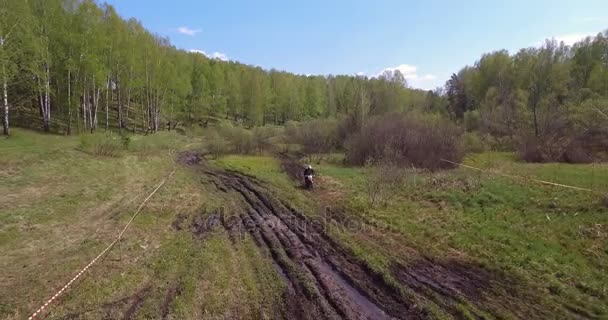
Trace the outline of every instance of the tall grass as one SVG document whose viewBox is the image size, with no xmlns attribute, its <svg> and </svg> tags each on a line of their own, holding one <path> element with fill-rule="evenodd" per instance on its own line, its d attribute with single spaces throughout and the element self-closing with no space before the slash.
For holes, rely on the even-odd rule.
<svg viewBox="0 0 608 320">
<path fill-rule="evenodd" d="M 109 133 L 96 133 L 92 134 L 84 134 L 80 135 L 80 149 L 85 152 L 97 156 L 116 157 L 120 156 L 125 147 L 126 140 L 121 136 Z"/>
</svg>

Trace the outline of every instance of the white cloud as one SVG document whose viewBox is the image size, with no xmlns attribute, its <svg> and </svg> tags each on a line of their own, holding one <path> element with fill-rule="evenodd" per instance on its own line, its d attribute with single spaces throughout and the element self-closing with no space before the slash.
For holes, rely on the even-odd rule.
<svg viewBox="0 0 608 320">
<path fill-rule="evenodd" d="M 227 55 L 223 53 L 219 52 L 214 52 L 210 54 L 202 50 L 196 49 L 190 49 L 189 52 L 202 54 L 203 55 L 209 58 L 224 61 L 228 61 L 229 59 Z"/>
<path fill-rule="evenodd" d="M 214 52 L 211 54 L 211 58 L 218 59 L 218 60 L 227 61 L 229 60 L 226 54 L 218 52 Z"/>
<path fill-rule="evenodd" d="M 402 64 L 394 67 L 388 67 L 383 69 L 371 77 L 377 77 L 381 76 L 384 72 L 394 72 L 398 70 L 403 75 L 407 82 L 410 87 L 419 89 L 430 90 L 440 85 L 438 81 L 436 76 L 432 74 L 428 74 L 418 75 L 418 68 L 415 66 L 407 64 Z"/>
<path fill-rule="evenodd" d="M 572 46 L 575 43 L 584 39 L 589 36 L 592 37 L 596 35 L 598 33 L 590 32 L 577 32 L 573 33 L 570 33 L 552 36 L 553 37 L 549 37 L 546 39 L 553 39 L 557 41 L 559 43 L 564 42 L 565 46 L 566 45 Z M 542 41 L 538 41 L 533 44 L 535 46 L 542 46 L 545 42 L 545 40 L 540 40 Z"/>
<path fill-rule="evenodd" d="M 389 67 L 385 68 L 373 76 L 377 77 L 388 71 L 389 72 L 391 72 L 400 71 L 402 75 L 403 75 L 405 79 L 409 79 L 416 78 L 417 76 L 416 72 L 417 68 L 418 67 L 410 65 L 406 64 L 402 64 L 395 67 Z"/>
<path fill-rule="evenodd" d="M 357 76 L 365 76 L 366 75 L 365 72 L 359 71 L 361 72 L 357 72 L 356 75 Z"/>
<path fill-rule="evenodd" d="M 196 35 L 196 34 L 201 32 L 201 30 L 199 29 L 193 29 L 183 26 L 177 29 L 178 32 L 185 35 L 192 36 Z"/>
</svg>

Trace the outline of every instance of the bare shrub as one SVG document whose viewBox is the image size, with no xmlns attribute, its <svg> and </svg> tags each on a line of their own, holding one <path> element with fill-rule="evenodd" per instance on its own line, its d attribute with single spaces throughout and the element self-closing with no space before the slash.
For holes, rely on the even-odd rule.
<svg viewBox="0 0 608 320">
<path fill-rule="evenodd" d="M 217 130 L 208 130 L 206 134 L 205 142 L 204 143 L 204 147 L 208 153 L 212 155 L 215 158 L 222 156 L 229 153 L 230 147 L 228 141 L 223 137 L 219 134 Z"/>
<path fill-rule="evenodd" d="M 351 164 L 362 165 L 368 162 L 374 163 L 387 162 L 410 167 L 425 168 L 433 170 L 454 167 L 450 164 L 440 160 L 447 159 L 454 161 L 459 161 L 463 158 L 459 140 L 462 132 L 453 124 L 447 120 L 434 117 L 411 114 L 388 114 L 371 119 L 358 134 L 353 135 L 346 144 L 346 161 Z"/>
<path fill-rule="evenodd" d="M 590 100 L 579 106 L 570 106 L 543 117 L 538 136 L 532 135 L 520 136 L 518 151 L 520 158 L 529 162 L 554 162 L 587 163 L 608 160 L 608 130 L 606 126 L 606 119 L 599 116 L 596 105 L 604 102 Z"/>
<path fill-rule="evenodd" d="M 591 154 L 581 145 L 577 143 L 572 143 L 565 151 L 562 158 L 564 162 L 573 163 L 589 163 L 593 162 L 593 158 Z"/>
<path fill-rule="evenodd" d="M 518 149 L 519 157 L 523 160 L 529 162 L 557 162 L 580 163 L 590 163 L 597 159 L 599 161 L 604 160 L 604 153 L 608 148 L 608 132 L 587 130 L 583 132 L 575 133 L 577 132 L 561 132 L 542 135 L 538 137 L 531 135 L 520 138 L 520 143 Z"/>
<path fill-rule="evenodd" d="M 258 154 L 264 151 L 276 151 L 279 138 L 281 134 L 281 130 L 279 127 L 267 126 L 262 127 L 257 127 L 253 129 L 252 134 L 252 143 L 254 148 Z"/>
<path fill-rule="evenodd" d="M 521 139 L 517 150 L 519 157 L 523 160 L 527 162 L 544 162 L 545 158 L 541 149 L 541 147 L 537 138 L 531 136 L 526 138 Z"/>
<path fill-rule="evenodd" d="M 253 134 L 252 131 L 241 127 L 226 126 L 218 127 L 218 131 L 219 135 L 226 139 L 230 146 L 231 151 L 235 153 L 242 154 L 251 154 L 254 150 Z"/>
<path fill-rule="evenodd" d="M 285 130 L 285 135 L 288 143 L 295 143 L 303 146 L 301 151 L 310 155 L 330 153 L 336 149 L 339 146 L 337 134 L 338 121 L 331 119 L 318 119 L 301 123 L 288 123 Z"/>
</svg>

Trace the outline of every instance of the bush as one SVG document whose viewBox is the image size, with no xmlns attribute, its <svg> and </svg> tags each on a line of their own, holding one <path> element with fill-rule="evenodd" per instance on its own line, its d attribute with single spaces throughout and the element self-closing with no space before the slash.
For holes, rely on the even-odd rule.
<svg viewBox="0 0 608 320">
<path fill-rule="evenodd" d="M 463 118 L 464 125 L 467 131 L 471 131 L 478 130 L 480 127 L 481 122 L 481 118 L 480 114 L 478 110 L 472 110 L 464 113 Z"/>
<path fill-rule="evenodd" d="M 338 121 L 331 119 L 318 119 L 301 123 L 288 123 L 285 130 L 286 141 L 288 144 L 295 143 L 301 145 L 302 147 L 301 151 L 310 155 L 317 154 L 323 154 L 332 152 L 338 147 L 339 143 L 337 133 Z"/>
<path fill-rule="evenodd" d="M 463 148 L 465 152 L 470 153 L 479 153 L 484 152 L 490 150 L 485 140 L 479 133 L 475 132 L 467 132 L 463 134 Z"/>
<path fill-rule="evenodd" d="M 109 134 L 101 133 L 94 133 L 92 134 L 82 134 L 80 137 L 80 147 L 83 151 L 96 156 L 100 156 L 115 157 L 119 156 L 122 151 L 125 147 L 125 143 L 121 136 Z"/>
<path fill-rule="evenodd" d="M 594 161 L 604 161 L 606 156 L 605 153 L 608 148 L 608 132 L 598 131 L 584 131 L 586 132 L 560 135 L 543 135 L 538 137 L 531 135 L 520 138 L 520 143 L 518 149 L 518 154 L 521 159 L 527 162 L 556 162 L 579 163 L 590 163 Z"/>
<path fill-rule="evenodd" d="M 225 155 L 229 152 L 229 144 L 227 140 L 223 137 L 215 130 L 207 130 L 204 145 L 205 150 L 215 158 Z"/>
<path fill-rule="evenodd" d="M 519 143 L 518 152 L 521 159 L 530 162 L 554 162 L 587 163 L 595 161 L 608 161 L 608 129 L 606 125 L 607 118 L 603 117 L 602 108 L 608 108 L 608 101 L 591 99 L 577 105 L 567 105 L 561 110 L 544 117 L 539 126 L 539 135 L 525 135 L 519 137 Z"/>
<path fill-rule="evenodd" d="M 268 151 L 272 152 L 277 151 L 281 136 L 282 136 L 282 131 L 280 127 L 268 126 L 261 127 L 254 127 L 252 134 L 252 141 L 254 149 L 256 150 L 258 154 L 264 151 Z"/>
<path fill-rule="evenodd" d="M 205 129 L 202 134 L 204 138 L 204 148 L 210 153 L 217 157 L 222 155 L 231 153 L 240 154 L 244 154 L 261 153 L 265 151 L 275 152 L 281 142 L 282 128 L 270 126 L 257 127 L 251 130 L 228 124 L 223 124 L 218 126 Z"/>
<path fill-rule="evenodd" d="M 235 127 L 227 125 L 218 127 L 217 133 L 226 139 L 230 146 L 231 151 L 235 153 L 242 154 L 251 154 L 254 150 L 253 136 L 251 130 L 246 129 L 241 127 Z"/>
<path fill-rule="evenodd" d="M 358 134 L 353 135 L 346 144 L 346 161 L 351 164 L 362 165 L 368 162 L 374 163 L 385 162 L 430 169 L 451 168 L 451 164 L 441 161 L 441 159 L 448 159 L 454 161 L 460 161 L 462 157 L 460 142 L 461 131 L 452 123 L 447 120 L 436 117 L 413 114 L 388 114 L 370 119 Z"/>
</svg>

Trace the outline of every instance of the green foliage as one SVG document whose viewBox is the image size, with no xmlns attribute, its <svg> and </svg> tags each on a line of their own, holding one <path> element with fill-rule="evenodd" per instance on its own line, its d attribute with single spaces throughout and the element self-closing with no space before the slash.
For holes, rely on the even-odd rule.
<svg viewBox="0 0 608 320">
<path fill-rule="evenodd" d="M 446 92 L 450 114 L 457 121 L 463 120 L 465 128 L 491 134 L 497 141 L 506 140 L 512 142 L 500 149 L 518 147 L 523 159 L 534 161 L 553 161 L 586 162 L 605 158 L 601 149 L 606 147 L 608 132 L 601 128 L 606 126 L 608 117 L 601 117 L 602 112 L 601 101 L 608 97 L 608 73 L 605 67 L 608 63 L 608 31 L 570 46 L 547 40 L 542 46 L 523 49 L 512 55 L 503 50 L 483 55 L 472 67 L 468 66 L 452 76 L 446 85 Z"/>
<path fill-rule="evenodd" d="M 608 262 L 608 252 L 602 249 L 606 239 L 607 209 L 600 204 L 600 197 L 594 194 L 524 182 L 494 175 L 489 175 L 463 168 L 454 170 L 435 172 L 406 170 L 404 178 L 395 190 L 385 191 L 383 205 L 377 205 L 378 200 L 370 196 L 370 181 L 377 172 L 359 168 L 351 168 L 324 163 L 321 169 L 328 181 L 337 181 L 343 199 L 352 214 L 365 212 L 364 217 L 370 221 L 391 226 L 391 231 L 403 237 L 397 243 L 415 247 L 429 256 L 445 257 L 448 251 L 466 259 L 471 259 L 489 267 L 495 267 L 515 275 L 527 284 L 552 293 L 551 298 L 538 303 L 550 305 L 555 298 L 559 303 L 576 304 L 579 309 L 601 318 L 608 314 L 606 296 L 601 293 L 608 278 L 600 266 Z M 533 164 L 518 162 L 512 153 L 479 153 L 466 158 L 463 163 L 485 169 L 599 190 L 608 190 L 608 172 L 599 165 Z M 379 256 L 391 259 L 406 259 L 390 241 L 380 242 L 386 245 L 374 245 L 367 236 L 360 240 L 355 236 L 341 235 L 365 260 Z"/>
<path fill-rule="evenodd" d="M 123 20 L 111 5 L 87 1 L 58 0 L 34 1 L 3 0 L 0 36 L 6 40 L 0 48 L 0 71 L 8 86 L 9 104 L 13 105 L 25 116 L 13 118 L 15 125 L 40 127 L 30 119 L 42 116 L 43 128 L 68 134 L 115 128 L 132 132 L 155 132 L 183 124 L 207 127 L 211 118 L 229 119 L 239 126 L 250 127 L 270 124 L 281 125 L 290 120 L 302 121 L 329 116 L 353 114 L 359 127 L 367 115 L 415 108 L 424 109 L 426 102 L 425 92 L 407 88 L 403 76 L 397 72 L 390 72 L 373 79 L 351 76 L 306 76 L 223 61 L 195 52 L 187 52 L 173 47 L 168 39 L 148 32 L 136 19 Z M 431 109 L 441 104 L 441 99 L 438 95 L 428 101 Z M 32 101 L 40 110 L 31 109 Z"/>
<path fill-rule="evenodd" d="M 464 125 L 466 130 L 468 131 L 479 130 L 479 129 L 481 125 L 481 121 L 480 114 L 478 110 L 472 110 L 464 113 Z"/>
<path fill-rule="evenodd" d="M 490 149 L 484 140 L 478 132 L 465 132 L 462 137 L 463 143 L 463 147 L 466 153 L 480 153 L 486 151 Z"/>
</svg>

